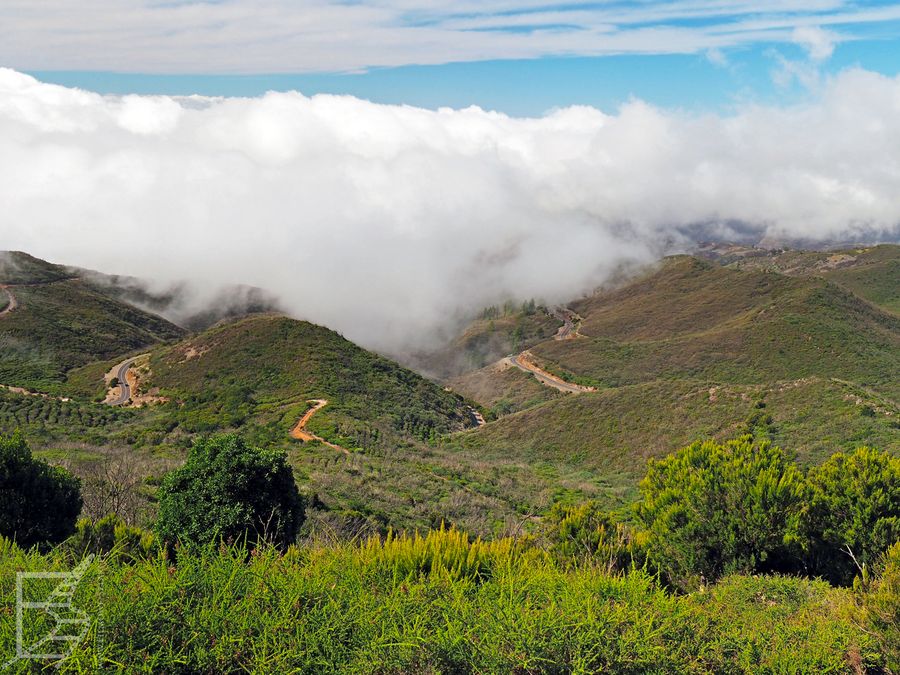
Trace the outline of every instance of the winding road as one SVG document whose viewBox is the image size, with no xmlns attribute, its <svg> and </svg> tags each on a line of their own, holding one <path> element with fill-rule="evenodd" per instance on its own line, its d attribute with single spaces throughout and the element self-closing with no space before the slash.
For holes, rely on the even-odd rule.
<svg viewBox="0 0 900 675">
<path fill-rule="evenodd" d="M 567 393 L 579 393 L 596 391 L 595 387 L 589 387 L 569 382 L 539 367 L 533 360 L 533 356 L 528 349 L 519 354 L 506 357 L 501 362 L 518 368 L 523 371 L 530 373 L 540 382 L 545 385 Z M 553 340 L 568 340 L 582 337 L 579 330 L 582 319 L 577 313 L 565 307 L 556 307 L 549 311 L 552 316 L 563 322 L 554 336 Z"/>
<path fill-rule="evenodd" d="M 594 387 L 587 387 L 566 381 L 542 369 L 531 361 L 532 356 L 528 350 L 519 354 L 507 357 L 503 361 L 526 372 L 530 373 L 540 382 L 545 385 L 567 393 L 578 393 L 596 391 Z"/>
<path fill-rule="evenodd" d="M 349 455 L 349 451 L 320 437 L 305 430 L 307 424 L 314 414 L 323 408 L 328 404 L 328 400 L 324 399 L 314 399 L 307 402 L 315 404 L 301 418 L 297 424 L 291 431 L 291 437 L 305 442 L 314 440 L 334 449 Z"/>
<path fill-rule="evenodd" d="M 565 307 L 557 307 L 550 311 L 552 316 L 563 322 L 554 337 L 555 340 L 566 340 L 581 337 L 580 333 L 578 332 L 582 319 L 578 314 Z"/>
<path fill-rule="evenodd" d="M 4 309 L 0 313 L 0 317 L 1 317 L 15 310 L 18 305 L 16 297 L 14 295 L 7 285 L 0 285 L 0 289 L 7 295 L 8 299 L 8 303 Z"/>
<path fill-rule="evenodd" d="M 127 380 L 128 371 L 140 356 L 126 360 L 120 365 L 117 370 L 116 378 L 118 379 L 120 392 L 118 398 L 108 403 L 112 406 L 121 406 L 127 404 L 131 398 L 131 388 Z"/>
</svg>

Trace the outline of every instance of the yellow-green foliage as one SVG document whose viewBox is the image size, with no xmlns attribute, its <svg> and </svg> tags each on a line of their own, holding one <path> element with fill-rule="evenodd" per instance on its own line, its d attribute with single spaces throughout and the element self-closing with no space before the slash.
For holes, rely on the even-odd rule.
<svg viewBox="0 0 900 675">
<path fill-rule="evenodd" d="M 283 555 L 272 549 L 224 549 L 180 554 L 176 565 L 162 554 L 147 560 L 102 559 L 95 562 L 76 593 L 76 603 L 94 618 L 93 628 L 72 657 L 61 665 L 61 672 L 184 673 L 660 673 L 839 673 L 882 666 L 874 638 L 845 617 L 853 592 L 806 580 L 775 577 L 730 577 L 704 593 L 673 595 L 640 570 L 617 576 L 591 566 L 565 567 L 526 543 L 509 540 L 482 543 L 452 529 L 353 545 L 293 547 Z M 0 604 L 13 604 L 15 570 L 69 569 L 74 562 L 62 550 L 43 557 L 0 542 Z M 13 654 L 14 616 L 0 614 L 0 654 Z"/>
<path fill-rule="evenodd" d="M 643 499 L 637 506 L 636 513 L 646 533 L 651 557 L 665 569 L 671 581 L 682 588 L 692 588 L 731 572 L 788 571 L 790 554 L 786 544 L 799 512 L 804 487 L 802 474 L 781 449 L 746 436 L 723 444 L 711 441 L 694 443 L 659 461 L 651 461 L 646 476 L 640 485 Z"/>
<path fill-rule="evenodd" d="M 578 505 L 555 504 L 545 519 L 545 535 L 549 542 L 551 551 L 559 560 L 579 563 L 588 560 L 603 566 L 610 572 L 625 569 L 644 558 L 643 552 L 630 528 L 616 519 L 613 515 L 603 510 L 597 502 L 589 501 Z"/>
<path fill-rule="evenodd" d="M 111 554 L 112 557 L 145 558 L 155 555 L 159 546 L 153 533 L 134 526 L 130 526 L 115 515 L 109 515 L 94 522 L 84 517 L 77 522 L 75 534 L 65 542 L 65 548 L 77 556 L 88 554 Z"/>
<path fill-rule="evenodd" d="M 900 672 L 900 540 L 885 553 L 880 573 L 862 595 L 864 616 L 872 631 L 877 636 L 881 647 L 884 651 L 888 667 L 895 673 Z"/>
</svg>

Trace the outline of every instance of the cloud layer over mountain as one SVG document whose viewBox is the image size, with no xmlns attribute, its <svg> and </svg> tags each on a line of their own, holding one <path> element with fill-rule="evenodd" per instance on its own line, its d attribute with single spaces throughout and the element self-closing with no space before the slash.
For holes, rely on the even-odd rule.
<svg viewBox="0 0 900 675">
<path fill-rule="evenodd" d="M 635 100 L 612 115 L 582 106 L 558 110 L 536 119 L 518 119 L 474 108 L 437 111 L 375 104 L 349 97 L 272 93 L 257 99 L 111 97 L 45 84 L 12 70 L 0 69 L 0 248 L 22 249 L 51 260 L 114 272 L 166 279 L 197 277 L 217 283 L 247 283 L 273 290 L 295 315 L 329 325 L 363 344 L 392 351 L 426 342 L 470 310 L 512 296 L 562 300 L 592 289 L 624 261 L 645 261 L 699 237 L 753 235 L 805 240 L 898 239 L 900 218 L 900 79 L 852 69 L 822 84 L 816 102 L 789 108 L 746 106 L 729 115 L 698 116 L 657 109 Z"/>
</svg>

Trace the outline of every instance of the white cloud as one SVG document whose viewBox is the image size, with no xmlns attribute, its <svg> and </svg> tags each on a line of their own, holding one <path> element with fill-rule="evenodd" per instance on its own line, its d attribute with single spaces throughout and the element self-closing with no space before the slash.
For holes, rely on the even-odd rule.
<svg viewBox="0 0 900 675">
<path fill-rule="evenodd" d="M 476 108 L 437 111 L 375 104 L 350 97 L 272 93 L 253 99 L 108 97 L 41 83 L 14 71 L 0 68 L 0 248 L 22 249 L 57 261 L 113 272 L 165 278 L 200 277 L 220 283 L 244 282 L 276 291 L 294 314 L 331 326 L 365 345 L 388 349 L 425 341 L 460 315 L 511 295 L 563 301 L 592 288 L 623 260 L 646 260 L 695 236 L 731 236 L 734 228 L 769 236 L 812 239 L 897 238 L 900 221 L 900 79 L 852 69 L 822 84 L 817 102 L 790 108 L 749 106 L 727 116 L 669 113 L 635 100 L 613 115 L 585 107 L 566 108 L 536 119 L 518 119 Z"/>
<path fill-rule="evenodd" d="M 849 36 L 865 24 L 900 20 L 900 6 L 867 7 L 849 0 L 677 0 L 631 3 L 572 3 L 548 0 L 478 0 L 419 2 L 400 0 L 341 1 L 335 0 L 234 0 L 167 2 L 152 0 L 4 0 L 0 5 L 0 64 L 24 70 L 90 70 L 153 73 L 278 73 L 356 71 L 370 67 L 569 55 L 590 56 L 629 53 L 700 53 L 762 42 L 790 43 L 799 39 L 818 57 L 829 51 L 837 35 L 816 27 L 836 27 Z"/>
<path fill-rule="evenodd" d="M 822 29 L 816 26 L 800 26 L 793 31 L 792 37 L 793 41 L 802 46 L 807 52 L 811 60 L 818 62 L 822 61 L 830 57 L 833 53 L 838 36 L 831 32 Z"/>
</svg>

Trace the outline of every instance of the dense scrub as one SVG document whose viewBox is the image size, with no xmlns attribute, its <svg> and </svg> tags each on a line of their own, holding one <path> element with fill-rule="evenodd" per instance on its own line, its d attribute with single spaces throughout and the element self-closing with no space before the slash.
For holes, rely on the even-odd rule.
<svg viewBox="0 0 900 675">
<path fill-rule="evenodd" d="M 0 383 L 45 391 L 61 391 L 67 371 L 94 361 L 117 357 L 181 335 L 182 330 L 161 318 L 107 297 L 88 288 L 76 278 L 17 286 L 13 290 L 18 303 L 17 309 L 3 317 L 0 338 Z"/>
<path fill-rule="evenodd" d="M 879 635 L 854 621 L 855 597 L 852 591 L 833 589 L 823 582 L 777 577 L 729 577 L 705 591 L 681 596 L 666 591 L 641 570 L 615 576 L 589 566 L 563 567 L 538 548 L 507 539 L 484 544 L 455 531 L 437 531 L 425 537 L 401 537 L 361 544 L 291 548 L 283 556 L 270 548 L 248 557 L 245 550 L 229 549 L 179 556 L 176 564 L 160 555 L 128 564 L 126 557 L 106 558 L 92 565 L 75 598 L 95 619 L 90 633 L 60 672 L 137 672 L 198 673 L 252 672 L 309 673 L 563 673 L 567 672 L 666 673 L 848 673 L 875 670 L 885 662 Z M 48 557 L 25 553 L 0 541 L 0 582 L 5 604 L 12 599 L 14 570 L 68 569 L 72 563 L 61 550 Z M 13 654 L 13 617 L 0 616 L 0 653 Z"/>
<path fill-rule="evenodd" d="M 472 424 L 462 398 L 388 359 L 362 349 L 331 330 L 305 322 L 267 315 L 222 325 L 169 348 L 154 352 L 152 359 L 153 382 L 182 404 L 172 413 L 179 424 L 188 431 L 205 432 L 239 426 L 252 418 L 258 422 L 275 419 L 283 425 L 284 435 L 306 410 L 308 398 L 326 398 L 330 404 L 312 419 L 309 429 L 333 442 L 348 447 L 393 445 L 399 436 L 428 440 Z M 380 435 L 393 436 L 380 444 Z"/>
</svg>

